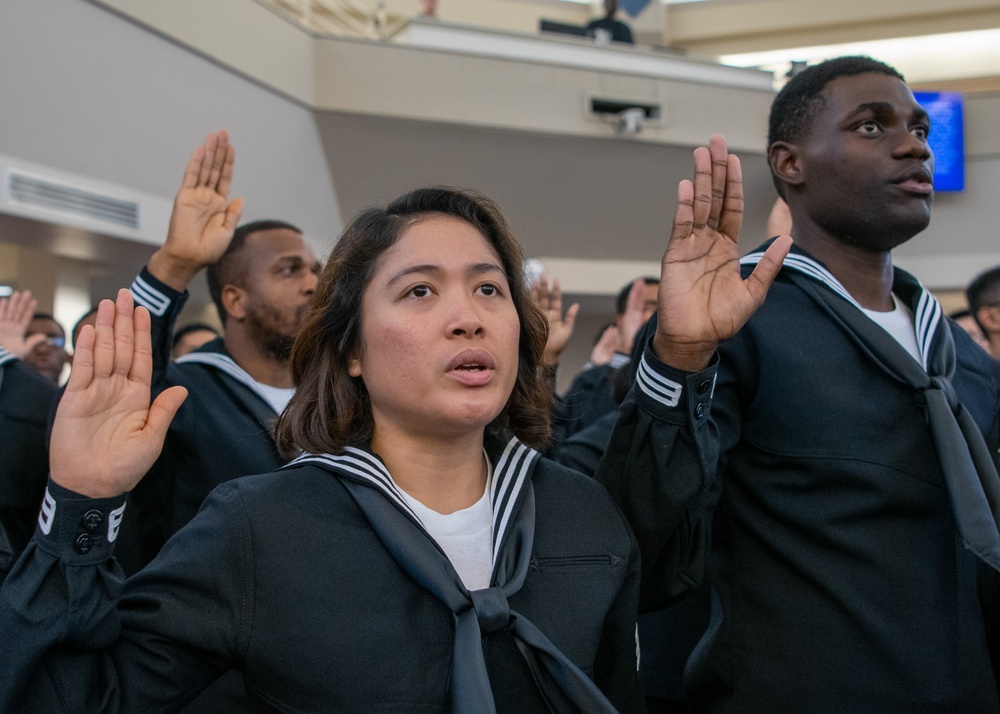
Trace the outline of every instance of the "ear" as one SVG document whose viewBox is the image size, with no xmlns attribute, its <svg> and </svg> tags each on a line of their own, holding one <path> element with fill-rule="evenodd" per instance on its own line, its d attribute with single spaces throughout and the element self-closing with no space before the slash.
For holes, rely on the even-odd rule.
<svg viewBox="0 0 1000 714">
<path fill-rule="evenodd" d="M 773 174 L 782 182 L 789 185 L 800 185 L 805 179 L 799 148 L 795 145 L 784 141 L 776 141 L 769 147 L 768 156 L 770 167 Z"/>
<path fill-rule="evenodd" d="M 976 314 L 976 319 L 988 334 L 1000 333 L 1000 310 L 996 307 L 987 305 L 980 307 Z"/>
<path fill-rule="evenodd" d="M 355 355 L 350 357 L 348 360 L 348 372 L 351 377 L 361 377 L 362 375 L 361 361 L 359 357 Z"/>
<path fill-rule="evenodd" d="M 221 295 L 221 301 L 227 316 L 238 321 L 246 318 L 247 294 L 243 289 L 233 284 L 227 284 L 222 288 Z"/>
</svg>

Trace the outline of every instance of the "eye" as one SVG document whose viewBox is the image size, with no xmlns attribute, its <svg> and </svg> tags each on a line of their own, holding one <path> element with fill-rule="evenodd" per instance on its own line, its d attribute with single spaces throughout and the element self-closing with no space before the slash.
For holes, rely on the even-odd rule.
<svg viewBox="0 0 1000 714">
<path fill-rule="evenodd" d="M 422 298 L 427 297 L 431 295 L 431 290 L 429 286 L 425 285 L 418 285 L 411 287 L 407 294 L 417 298 Z"/>
<path fill-rule="evenodd" d="M 919 139 L 923 141 L 927 141 L 929 137 L 930 131 L 930 127 L 925 125 L 919 125 L 914 127 L 912 131 L 915 136 Z"/>
<path fill-rule="evenodd" d="M 477 291 L 481 294 L 488 297 L 493 297 L 502 295 L 501 287 L 493 283 L 484 283 L 477 288 Z"/>
<path fill-rule="evenodd" d="M 867 120 L 857 125 L 856 130 L 860 133 L 866 135 L 875 135 L 881 132 L 881 127 L 877 121 L 873 120 Z"/>
</svg>

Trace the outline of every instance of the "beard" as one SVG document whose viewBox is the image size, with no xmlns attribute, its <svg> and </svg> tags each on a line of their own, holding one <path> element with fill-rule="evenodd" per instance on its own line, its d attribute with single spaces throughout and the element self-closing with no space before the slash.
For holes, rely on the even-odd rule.
<svg viewBox="0 0 1000 714">
<path fill-rule="evenodd" d="M 270 305 L 256 305 L 248 312 L 246 320 L 255 343 L 270 357 L 278 361 L 289 361 L 292 347 L 303 322 L 308 305 L 302 305 L 296 309 L 294 324 L 289 326 L 279 311 Z"/>
</svg>

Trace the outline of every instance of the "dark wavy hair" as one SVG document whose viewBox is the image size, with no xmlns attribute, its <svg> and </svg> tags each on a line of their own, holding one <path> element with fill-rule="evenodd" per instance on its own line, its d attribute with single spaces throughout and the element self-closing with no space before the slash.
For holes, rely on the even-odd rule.
<svg viewBox="0 0 1000 714">
<path fill-rule="evenodd" d="M 772 101 L 769 118 L 768 149 L 777 141 L 797 143 L 807 136 L 813 118 L 827 104 L 823 91 L 830 82 L 838 78 L 873 73 L 886 75 L 905 81 L 903 75 L 890 65 L 866 56 L 845 56 L 835 58 L 807 67 L 793 76 Z M 774 175 L 774 183 L 780 196 L 784 197 L 784 184 Z"/>
<path fill-rule="evenodd" d="M 381 257 L 399 238 L 405 229 L 429 215 L 448 215 L 467 222 L 478 230 L 498 254 L 511 291 L 512 300 L 519 317 L 519 362 L 515 384 L 505 407 L 487 429 L 495 433 L 511 433 L 528 445 L 541 449 L 549 440 L 552 391 L 541 364 L 549 323 L 531 299 L 525 274 L 523 252 L 496 203 L 478 193 L 445 187 L 417 189 L 391 202 L 386 208 L 368 208 L 353 219 L 334 248 L 319 279 L 310 313 L 291 351 L 291 368 L 297 391 L 275 425 L 275 439 L 279 452 L 288 459 L 303 451 L 311 453 L 341 453 L 346 446 L 370 442 L 375 426 L 368 393 L 361 378 L 349 375 L 349 359 L 359 354 L 362 343 L 362 296 L 380 264 Z"/>
</svg>

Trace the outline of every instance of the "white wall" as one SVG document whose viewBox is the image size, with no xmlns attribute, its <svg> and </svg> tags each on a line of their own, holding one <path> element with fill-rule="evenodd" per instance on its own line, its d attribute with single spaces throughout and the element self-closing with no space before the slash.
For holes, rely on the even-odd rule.
<svg viewBox="0 0 1000 714">
<path fill-rule="evenodd" d="M 97 6 L 78 0 L 0 0 L 0 127 L 0 154 L 172 199 L 188 156 L 208 132 L 226 127 L 238 152 L 234 193 L 248 199 L 244 218 L 277 217 L 299 224 L 323 254 L 342 226 L 337 199 L 311 111 Z"/>
</svg>

